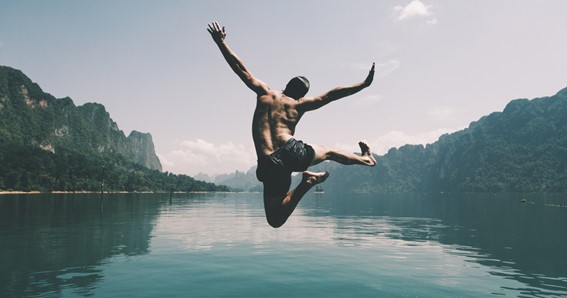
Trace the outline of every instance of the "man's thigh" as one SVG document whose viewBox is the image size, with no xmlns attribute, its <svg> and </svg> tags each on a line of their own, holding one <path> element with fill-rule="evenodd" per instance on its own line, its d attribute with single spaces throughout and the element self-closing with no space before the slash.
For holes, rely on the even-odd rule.
<svg viewBox="0 0 567 298">
<path fill-rule="evenodd" d="M 264 188 L 264 197 L 277 197 L 282 198 L 286 196 L 288 192 L 291 185 L 291 174 L 286 176 L 281 176 L 276 179 L 267 179 L 263 182 Z"/>
<path fill-rule="evenodd" d="M 319 145 L 315 145 L 311 144 L 310 145 L 314 150 L 315 154 L 314 155 L 313 161 L 311 162 L 311 166 L 318 164 L 326 160 L 327 160 L 328 156 L 329 149 L 327 147 Z"/>
</svg>

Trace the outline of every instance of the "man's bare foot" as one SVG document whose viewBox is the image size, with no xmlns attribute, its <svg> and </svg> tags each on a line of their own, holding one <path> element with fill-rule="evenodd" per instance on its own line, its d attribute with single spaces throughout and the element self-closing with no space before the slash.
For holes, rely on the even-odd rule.
<svg viewBox="0 0 567 298">
<path fill-rule="evenodd" d="M 369 166 L 375 166 L 377 162 L 376 161 L 371 152 L 369 147 L 365 142 L 361 141 L 360 140 L 359 144 L 361 151 L 361 155 L 364 159 L 365 163 Z"/>
<path fill-rule="evenodd" d="M 329 172 L 325 171 L 326 172 L 318 172 L 304 171 L 303 174 L 303 178 L 302 180 L 311 185 L 314 185 L 319 184 L 325 181 L 329 175 Z"/>
</svg>

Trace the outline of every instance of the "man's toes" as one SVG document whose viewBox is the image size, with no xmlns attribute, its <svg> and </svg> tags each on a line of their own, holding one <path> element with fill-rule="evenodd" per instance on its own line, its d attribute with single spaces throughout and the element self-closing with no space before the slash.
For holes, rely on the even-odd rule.
<svg viewBox="0 0 567 298">
<path fill-rule="evenodd" d="M 360 142 L 359 145 L 361 149 L 361 154 L 364 155 L 371 155 L 369 146 L 365 143 L 364 142 Z"/>
</svg>

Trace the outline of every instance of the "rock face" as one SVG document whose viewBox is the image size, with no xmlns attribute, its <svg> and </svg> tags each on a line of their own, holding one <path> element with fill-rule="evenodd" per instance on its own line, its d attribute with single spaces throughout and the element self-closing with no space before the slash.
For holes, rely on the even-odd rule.
<svg viewBox="0 0 567 298">
<path fill-rule="evenodd" d="M 464 130 L 441 136 L 436 143 L 425 145 L 406 145 L 399 148 L 393 148 L 386 154 L 377 158 L 378 165 L 374 168 L 340 166 L 334 163 L 324 163 L 313 170 L 329 170 L 331 174 L 325 186 L 325 191 L 383 192 L 567 192 L 567 87 L 553 96 L 533 99 L 519 99 L 511 101 L 502 112 L 495 112 L 472 123 Z"/>
<path fill-rule="evenodd" d="M 11 144 L 36 146 L 57 155 L 58 149 L 70 150 L 88 155 L 95 154 L 107 156 L 119 155 L 126 159 L 148 168 L 161 171 L 162 167 L 154 149 L 152 138 L 150 134 L 133 131 L 128 137 L 119 129 L 117 124 L 113 121 L 103 105 L 95 103 L 88 103 L 77 107 L 69 97 L 58 99 L 45 92 L 20 71 L 6 66 L 0 66 L 0 145 L 7 146 Z"/>
<path fill-rule="evenodd" d="M 156 157 L 152 136 L 148 133 L 144 133 L 136 131 L 132 131 L 127 139 L 130 141 L 130 148 L 133 153 L 133 158 L 136 163 L 144 165 L 149 168 L 152 169 L 162 170 L 162 166 L 157 156 Z"/>
<path fill-rule="evenodd" d="M 332 162 L 322 163 L 312 168 L 313 171 L 328 171 L 332 173 L 323 186 L 326 192 L 353 192 L 376 193 L 422 192 L 567 192 L 567 87 L 553 96 L 533 99 L 518 99 L 510 101 L 502 112 L 495 112 L 471 123 L 468 128 L 454 133 L 443 135 L 435 143 L 426 145 L 406 145 L 399 148 L 391 148 L 386 155 L 376 157 L 378 162 L 377 167 L 345 166 Z M 240 172 L 217 176 L 214 181 L 241 190 L 261 190 L 261 185 L 255 179 L 254 167 L 246 173 Z M 301 174 L 293 178 L 292 187 L 299 183 Z"/>
</svg>

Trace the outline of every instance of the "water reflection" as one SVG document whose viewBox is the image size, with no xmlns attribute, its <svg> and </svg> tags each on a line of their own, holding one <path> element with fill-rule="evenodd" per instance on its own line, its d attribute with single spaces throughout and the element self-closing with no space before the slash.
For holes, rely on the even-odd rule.
<svg viewBox="0 0 567 298">
<path fill-rule="evenodd" d="M 329 280 L 355 279 L 354 288 L 368 287 L 372 293 L 382 293 L 387 282 L 404 288 L 408 283 L 414 285 L 413 294 L 433 289 L 450 290 L 459 289 L 462 296 L 474 296 L 479 293 L 531 297 L 555 297 L 567 293 L 567 236 L 564 229 L 567 225 L 567 208 L 553 208 L 566 204 L 562 195 L 532 196 L 524 204 L 517 195 L 478 195 L 456 194 L 426 195 L 307 195 L 283 229 L 273 229 L 266 224 L 261 194 L 176 194 L 170 202 L 168 195 L 118 195 L 105 197 L 102 207 L 98 196 L 0 196 L 0 297 L 34 296 L 59 297 L 70 291 L 74 294 L 86 296 L 95 294 L 110 277 L 118 278 L 107 271 L 114 265 L 123 266 L 122 259 L 131 258 L 130 266 L 133 271 L 156 270 L 185 278 L 187 268 L 198 268 L 195 276 L 206 277 L 214 281 L 232 279 L 238 281 L 239 274 L 253 274 L 245 268 L 259 270 L 266 279 L 278 279 L 283 267 L 292 271 L 302 267 L 312 279 L 307 289 L 315 282 L 329 288 Z M 158 267 L 172 258 L 181 264 L 178 268 L 159 268 L 136 262 L 150 254 Z M 220 256 L 227 262 L 234 262 L 234 273 L 214 270 L 211 266 Z M 169 288 L 173 295 L 182 295 L 184 289 Z M 284 260 L 271 271 L 273 259 Z M 152 281 L 165 283 L 165 279 L 157 274 Z M 202 284 L 204 294 L 210 289 Z M 264 286 L 269 289 L 273 285 L 272 281 Z M 135 284 L 137 280 L 120 280 Z M 387 292 L 396 297 L 400 292 Z"/>
<path fill-rule="evenodd" d="M 567 209 L 550 207 L 564 205 L 567 200 L 564 195 L 532 195 L 529 201 L 524 203 L 518 194 L 483 195 L 473 194 L 420 195 L 361 195 L 352 200 L 347 196 L 327 196 L 325 201 L 311 202 L 317 206 L 314 216 L 322 213 L 319 209 L 326 209 L 325 215 L 333 218 L 336 225 L 335 232 L 339 241 L 373 245 L 383 237 L 402 240 L 404 245 L 418 245 L 432 241 L 443 245 L 448 253 L 465 256 L 467 261 L 492 268 L 490 274 L 521 282 L 525 287 L 515 289 L 522 295 L 530 296 L 567 294 L 567 233 L 565 229 L 567 225 Z"/>
<path fill-rule="evenodd" d="M 164 209 L 156 223 L 156 232 L 164 239 L 168 239 L 177 243 L 181 243 L 185 248 L 196 251 L 216 250 L 245 245 L 251 247 L 253 253 L 259 253 L 270 252 L 265 249 L 275 243 L 283 242 L 294 243 L 324 243 L 333 237 L 333 229 L 326 227 L 306 230 L 310 225 L 310 217 L 301 216 L 302 211 L 298 210 L 294 226 L 289 228 L 276 230 L 270 227 L 266 222 L 263 206 L 262 194 L 222 194 L 213 199 L 205 198 L 189 198 L 181 197 L 174 199 L 171 208 Z"/>
<path fill-rule="evenodd" d="M 126 195 L 105 199 L 102 205 L 98 196 L 82 195 L 44 195 L 22 196 L 15 195 L 0 197 L 0 286 L 4 297 L 13 297 L 32 296 L 40 293 L 44 296 L 60 296 L 64 288 L 73 288 L 77 294 L 88 295 L 104 277 L 99 266 L 115 255 L 127 255 L 132 256 L 148 253 L 151 232 L 159 212 L 159 208 L 165 201 L 140 199 L 140 195 Z"/>
<path fill-rule="evenodd" d="M 160 235 L 180 243 L 187 249 L 196 251 L 219 250 L 235 247 L 247 247 L 251 253 L 272 253 L 282 247 L 293 247 L 297 250 L 307 250 L 314 245 L 342 247 L 362 247 L 380 254 L 378 261 L 373 255 L 375 261 L 386 262 L 390 260 L 410 260 L 414 270 L 421 265 L 423 270 L 438 270 L 438 276 L 445 276 L 452 268 L 457 271 L 465 267 L 481 276 L 486 273 L 515 282 L 501 286 L 501 290 L 513 290 L 516 295 L 543 295 L 553 296 L 567 293 L 567 260 L 564 253 L 567 248 L 567 239 L 563 228 L 567 223 L 567 210 L 548 207 L 562 200 L 561 196 L 536 196 L 531 198 L 531 204 L 524 204 L 517 195 L 415 195 L 392 195 L 307 196 L 284 228 L 276 230 L 266 226 L 260 196 L 231 195 L 222 200 L 204 201 L 198 209 L 188 205 L 184 208 L 178 205 L 173 209 L 163 213 L 158 220 L 156 230 Z M 431 258 L 424 263 L 412 255 Z"/>
</svg>

